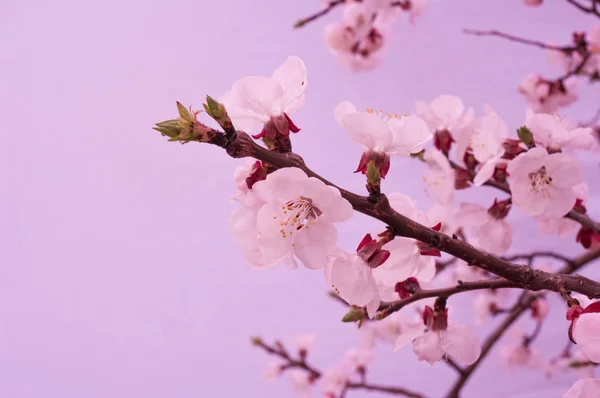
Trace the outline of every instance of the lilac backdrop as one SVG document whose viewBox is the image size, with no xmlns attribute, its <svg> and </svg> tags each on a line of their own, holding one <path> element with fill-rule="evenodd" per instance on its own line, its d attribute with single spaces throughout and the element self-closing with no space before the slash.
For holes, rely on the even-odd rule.
<svg viewBox="0 0 600 398">
<path fill-rule="evenodd" d="M 151 129 L 152 123 L 174 116 L 174 100 L 199 107 L 206 93 L 218 96 L 242 75 L 268 74 L 291 53 L 303 57 L 309 70 L 308 102 L 293 120 L 304 130 L 294 137 L 295 148 L 314 169 L 353 190 L 363 190 L 363 178 L 351 173 L 361 153 L 332 119 L 332 109 L 340 100 L 399 113 L 412 112 L 415 99 L 430 100 L 443 92 L 459 95 L 480 114 L 484 103 L 490 103 L 514 128 L 524 120 L 524 103 L 514 89 L 526 71 L 550 72 L 543 52 L 496 39 L 463 36 L 461 28 L 499 28 L 527 37 L 563 41 L 576 28 L 586 31 L 594 21 L 560 0 L 536 10 L 524 7 L 521 0 L 496 2 L 431 0 L 429 10 L 415 25 L 399 22 L 383 66 L 371 74 L 352 74 L 338 67 L 322 43 L 323 20 L 294 32 L 290 24 L 320 7 L 321 1 L 147 1 L 3 0 L 0 5 L 0 113 L 2 117 L 0 160 L 0 398 L 74 397 L 292 397 L 287 379 L 266 385 L 261 376 L 269 358 L 249 345 L 249 335 L 289 338 L 298 332 L 315 330 L 320 336 L 313 359 L 321 367 L 336 360 L 357 340 L 352 326 L 339 322 L 344 308 L 326 297 L 327 286 L 320 272 L 278 270 L 254 273 L 246 266 L 227 233 L 228 197 L 235 192 L 231 174 L 238 163 L 211 146 L 170 144 Z M 498 375 L 498 362 L 492 356 L 464 391 L 467 397 L 533 396 L 552 386 L 543 396 L 557 396 L 573 382 L 573 375 L 545 381 L 541 375 L 524 372 Z M 380 359 L 373 369 L 372 380 L 403 384 L 440 397 L 455 375 L 441 363 L 433 367 L 417 362 L 410 351 L 393 354 L 386 345 L 377 350 Z M 432 201 L 424 195 L 418 164 L 395 159 L 384 189 L 412 193 L 425 208 Z M 557 245 L 574 254 L 580 250 L 566 238 L 538 242 L 531 226 L 514 211 L 517 233 L 514 251 Z M 549 356 L 561 350 L 566 324 L 558 310 L 539 341 Z M 340 246 L 350 249 L 374 223 L 359 215 L 341 229 Z M 569 114 L 586 120 L 593 114 L 599 94 L 589 90 Z M 590 160 L 585 163 L 589 181 L 598 180 L 598 165 Z M 590 205 L 593 214 L 600 215 L 597 201 Z M 476 195 L 492 199 L 492 193 L 484 190 Z M 336 11 L 327 20 L 340 18 Z"/>
</svg>

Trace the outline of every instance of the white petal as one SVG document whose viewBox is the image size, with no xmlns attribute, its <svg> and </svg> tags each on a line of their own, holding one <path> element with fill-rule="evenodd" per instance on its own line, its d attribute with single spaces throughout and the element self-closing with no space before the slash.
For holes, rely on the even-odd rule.
<svg viewBox="0 0 600 398">
<path fill-rule="evenodd" d="M 415 102 L 416 110 L 417 115 L 421 117 L 429 126 L 431 129 L 436 130 L 441 126 L 442 122 L 441 120 L 428 103 L 424 101 L 419 100 Z"/>
<path fill-rule="evenodd" d="M 365 306 L 371 302 L 377 295 L 377 288 L 369 267 L 364 261 L 357 256 L 347 255 L 343 257 L 337 257 L 333 260 L 331 268 L 331 283 L 343 299 L 350 304 L 360 306 Z"/>
<path fill-rule="evenodd" d="M 305 101 L 305 92 L 307 85 L 307 72 L 306 67 L 302 59 L 296 56 L 290 56 L 284 63 L 276 69 L 271 77 L 271 79 L 279 84 L 283 90 L 283 94 L 279 100 L 279 111 L 290 114 L 302 107 Z"/>
<path fill-rule="evenodd" d="M 432 280 L 436 273 L 436 265 L 435 258 L 431 256 L 420 256 L 419 267 L 417 271 L 416 276 L 418 280 L 427 282 Z"/>
<path fill-rule="evenodd" d="M 264 256 L 271 258 L 275 258 L 282 257 L 292 251 L 292 236 L 284 235 L 280 232 L 281 229 L 280 222 L 284 216 L 282 209 L 282 203 L 274 201 L 266 204 L 259 209 L 257 216 L 257 229 L 259 234 L 258 243 L 260 249 Z"/>
<path fill-rule="evenodd" d="M 335 247 L 337 240 L 337 231 L 331 222 L 321 216 L 315 224 L 301 230 L 294 240 L 294 253 L 308 269 L 319 269 L 324 267 L 328 262 L 328 256 Z"/>
<path fill-rule="evenodd" d="M 545 163 L 548 156 L 548 153 L 546 149 L 541 147 L 535 147 L 526 152 L 522 153 L 508 163 L 507 171 L 511 176 L 522 175 L 528 175 L 529 173 L 538 171 Z"/>
<path fill-rule="evenodd" d="M 352 114 L 357 112 L 357 108 L 349 101 L 343 101 L 337 105 L 334 111 L 334 117 L 337 122 L 343 127 L 344 126 L 343 122 L 343 118 L 347 115 Z"/>
<path fill-rule="evenodd" d="M 301 169 L 293 167 L 287 167 L 279 169 L 268 175 L 266 179 L 258 182 L 253 185 L 253 190 L 264 202 L 277 201 L 275 200 L 286 202 L 286 201 L 299 199 L 300 194 L 303 188 L 303 185 L 308 179 L 307 175 Z"/>
<path fill-rule="evenodd" d="M 428 142 L 432 140 L 433 134 L 425 121 L 419 117 L 411 116 L 405 116 L 400 119 L 391 119 L 388 123 L 392 132 L 393 138 L 392 142 L 388 150 L 389 153 L 407 154 L 420 152 Z"/>
<path fill-rule="evenodd" d="M 438 332 L 429 331 L 420 337 L 416 338 L 413 344 L 413 350 L 417 356 L 419 360 L 428 362 L 432 364 L 438 361 L 443 357 L 444 353 L 441 346 L 440 337 Z"/>
<path fill-rule="evenodd" d="M 584 175 L 578 162 L 569 156 L 563 153 L 556 153 L 548 156 L 546 162 L 546 169 L 549 176 L 552 177 L 552 185 L 561 188 L 570 188 L 584 182 Z"/>
<path fill-rule="evenodd" d="M 261 76 L 251 76 L 240 79 L 232 86 L 231 93 L 231 100 L 235 105 L 235 107 L 261 115 L 268 116 L 273 116 L 273 107 L 277 105 L 279 100 L 284 94 L 283 88 L 278 83 L 267 77 Z"/>
<path fill-rule="evenodd" d="M 588 313 L 586 314 L 582 314 L 576 321 L 573 331 L 573 336 L 581 350 L 582 354 L 591 361 L 598 363 L 600 363 L 600 313 Z"/>
<path fill-rule="evenodd" d="M 402 333 L 396 338 L 393 350 L 396 351 L 406 346 L 411 343 L 415 339 L 419 337 L 424 335 L 425 333 L 423 328 L 417 330 L 409 331 Z"/>
<path fill-rule="evenodd" d="M 447 354 L 460 363 L 466 365 L 471 365 L 479 358 L 481 351 L 481 346 L 479 341 L 472 329 L 463 325 L 454 325 L 449 327 L 444 333 L 441 342 L 441 347 Z"/>
<path fill-rule="evenodd" d="M 588 150 L 592 149 L 595 145 L 596 141 L 592 133 L 593 132 L 591 128 L 577 128 L 570 131 L 571 138 L 568 142 L 568 146 L 575 149 Z"/>
<path fill-rule="evenodd" d="M 553 217 L 555 218 L 562 217 L 568 213 L 572 209 L 576 202 L 576 194 L 572 188 L 565 189 L 553 188 L 550 192 L 551 196 L 547 202 L 547 203 L 542 214 L 547 217 Z"/>
<path fill-rule="evenodd" d="M 496 159 L 491 159 L 482 164 L 481 168 L 477 173 L 473 181 L 475 186 L 482 186 L 486 182 L 493 176 L 496 165 Z"/>
<path fill-rule="evenodd" d="M 355 112 L 357 113 L 347 114 L 342 120 L 342 124 L 345 129 L 353 140 L 369 149 L 382 152 L 385 152 L 392 140 L 392 134 L 387 123 L 377 116 L 366 112 Z"/>
<path fill-rule="evenodd" d="M 562 397 L 565 398 L 596 398 L 600 396 L 600 379 L 586 378 L 577 381 Z"/>
<path fill-rule="evenodd" d="M 443 122 L 449 126 L 453 122 L 461 116 L 464 111 L 464 105 L 461 99 L 455 96 L 449 95 L 441 95 L 432 101 L 431 106 L 433 110 Z"/>
</svg>

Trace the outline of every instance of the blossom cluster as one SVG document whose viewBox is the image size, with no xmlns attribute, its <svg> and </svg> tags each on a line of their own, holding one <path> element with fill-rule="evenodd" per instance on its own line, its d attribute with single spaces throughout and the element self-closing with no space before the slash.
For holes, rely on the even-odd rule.
<svg viewBox="0 0 600 398">
<path fill-rule="evenodd" d="M 353 71 L 369 71 L 375 68 L 380 64 L 384 50 L 389 42 L 393 27 L 401 13 L 408 13 L 411 22 L 425 10 L 425 0 L 405 0 L 401 1 L 385 0 L 343 0 L 341 1 L 326 1 L 326 7 L 331 7 L 335 4 L 341 3 L 343 8 L 341 22 L 328 24 L 325 28 L 325 42 L 330 51 L 334 54 L 340 64 Z"/>
<path fill-rule="evenodd" d="M 377 195 L 394 157 L 413 157 L 422 160 L 426 167 L 423 173 L 426 191 L 437 203 L 427 211 L 423 211 L 415 200 L 403 193 L 386 194 L 390 207 L 401 215 L 422 225 L 452 235 L 459 231 L 476 248 L 495 255 L 505 254 L 511 246 L 513 229 L 507 218 L 512 207 L 537 219 L 543 233 L 574 234 L 578 224 L 563 217 L 572 211 L 586 212 L 587 189 L 579 163 L 573 155 L 575 151 L 590 150 L 595 144 L 591 129 L 577 126 L 557 115 L 526 110 L 523 124 L 511 138 L 509 126 L 491 106 L 485 106 L 483 114 L 476 116 L 474 109 L 465 107 L 461 99 L 451 95 L 442 95 L 430 102 L 416 101 L 414 115 L 397 115 L 369 109 L 361 111 L 349 101 L 340 102 L 334 109 L 332 115 L 353 141 L 365 149 L 355 172 L 366 175 L 370 195 Z M 382 304 L 409 297 L 422 288 L 435 285 L 436 261 L 441 255 L 438 250 L 414 239 L 396 236 L 391 230 L 366 232 L 352 252 L 338 247 L 336 226 L 353 217 L 353 207 L 338 189 L 296 167 L 275 169 L 265 162 L 253 161 L 246 167 L 239 167 L 234 175 L 238 193 L 231 198 L 240 205 L 230 214 L 229 227 L 232 238 L 241 247 L 245 261 L 254 269 L 271 269 L 282 263 L 294 269 L 301 265 L 312 270 L 323 270 L 325 279 L 339 297 L 354 308 L 363 309 L 366 318 L 374 318 Z M 269 77 L 248 77 L 240 79 L 221 100 L 234 126 L 252 133 L 272 150 L 284 152 L 291 133 L 300 131 L 290 116 L 305 102 L 307 84 L 306 67 L 300 58 L 291 56 Z M 471 327 L 454 323 L 445 299 L 431 301 L 419 300 L 402 312 L 414 312 L 418 319 L 408 321 L 397 312 L 378 322 L 369 322 L 367 328 L 373 335 L 394 343 L 395 350 L 411 344 L 417 359 L 433 363 L 448 357 L 465 365 L 475 363 L 481 351 L 479 340 Z M 595 318 L 597 305 L 592 304 L 592 309 L 571 310 L 573 340 L 582 346 L 581 352 L 591 361 L 599 361 L 600 340 L 596 337 L 600 324 Z M 358 362 L 363 367 L 371 356 L 370 348 L 361 347 L 352 358 L 332 368 L 322 378 L 332 396 L 336 396 L 356 371 Z M 508 199 L 496 199 L 489 208 L 473 203 L 455 203 L 455 191 L 490 184 L 501 184 L 510 195 Z M 479 292 L 473 302 L 473 311 L 478 325 L 501 310 L 506 298 L 503 291 L 490 290 Z M 478 269 L 459 262 L 454 269 L 456 282 L 485 279 Z M 505 356 L 508 363 L 531 362 L 529 344 L 521 344 Z M 541 298 L 531 305 L 532 317 L 541 322 L 548 311 L 547 302 Z M 587 249 L 598 240 L 594 231 L 580 231 L 575 238 Z M 294 381 L 297 390 L 311 381 L 295 372 Z"/>
</svg>

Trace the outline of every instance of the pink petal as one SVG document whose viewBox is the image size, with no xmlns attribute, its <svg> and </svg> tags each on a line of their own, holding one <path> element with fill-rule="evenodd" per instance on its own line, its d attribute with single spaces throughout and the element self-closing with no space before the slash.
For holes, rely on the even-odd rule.
<svg viewBox="0 0 600 398">
<path fill-rule="evenodd" d="M 454 325 L 449 327 L 444 333 L 441 342 L 441 346 L 445 353 L 446 353 L 458 362 L 465 365 L 471 365 L 479 358 L 481 351 L 481 346 L 479 340 L 471 328 L 461 325 Z"/>
<path fill-rule="evenodd" d="M 284 113 L 293 113 L 303 106 L 305 99 L 305 92 L 307 85 L 307 72 L 306 67 L 302 59 L 296 56 L 290 56 L 283 64 L 276 69 L 271 77 L 271 79 L 279 84 L 283 90 L 283 94 L 279 99 L 278 105 L 280 106 L 279 112 Z"/>
</svg>

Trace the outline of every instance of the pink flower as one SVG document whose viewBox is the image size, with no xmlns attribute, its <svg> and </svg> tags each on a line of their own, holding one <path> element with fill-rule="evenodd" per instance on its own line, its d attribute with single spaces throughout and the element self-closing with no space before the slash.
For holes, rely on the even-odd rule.
<svg viewBox="0 0 600 398">
<path fill-rule="evenodd" d="M 399 154 L 406 155 L 420 152 L 423 148 L 432 138 L 432 134 L 427 125 L 422 119 L 414 116 L 405 116 L 398 118 L 397 115 L 385 114 L 371 110 L 360 113 L 352 103 L 345 101 L 337 105 L 334 112 L 336 120 L 347 132 L 352 140 L 364 146 L 366 150 L 371 151 L 390 154 Z"/>
<path fill-rule="evenodd" d="M 316 333 L 313 332 L 301 334 L 296 336 L 294 340 L 294 344 L 300 353 L 306 352 L 313 346 L 316 341 L 317 337 Z"/>
<path fill-rule="evenodd" d="M 539 224 L 539 232 L 545 235 L 557 234 L 559 236 L 567 236 L 575 232 L 580 225 L 575 221 L 566 218 L 540 217 L 535 217 Z M 588 198 L 588 187 L 586 183 L 582 183 L 574 186 L 573 188 L 577 197 L 577 203 L 580 203 L 584 207 Z"/>
<path fill-rule="evenodd" d="M 565 107 L 575 102 L 578 97 L 576 92 L 577 78 L 572 76 L 560 82 L 552 82 L 544 79 L 538 74 L 532 73 L 525 76 L 518 91 L 523 94 L 529 105 L 535 112 L 553 112 L 561 107 Z"/>
<path fill-rule="evenodd" d="M 478 338 L 470 328 L 462 325 L 454 325 L 442 330 L 421 329 L 415 332 L 400 335 L 396 341 L 394 348 L 395 351 L 405 346 L 413 340 L 413 350 L 420 361 L 426 361 L 432 364 L 442 359 L 444 355 L 448 355 L 460 363 L 466 365 L 470 365 L 478 359 L 481 352 L 481 347 Z"/>
<path fill-rule="evenodd" d="M 290 369 L 288 373 L 292 382 L 292 386 L 294 391 L 299 398 L 309 398 L 312 396 L 311 392 L 312 384 L 312 380 L 310 374 L 305 371 L 298 369 Z"/>
<path fill-rule="evenodd" d="M 562 397 L 565 398 L 596 398 L 600 396 L 600 380 L 598 379 L 587 378 L 578 380 Z"/>
<path fill-rule="evenodd" d="M 279 363 L 274 361 L 269 363 L 266 370 L 265 369 L 264 377 L 266 381 L 272 381 L 281 375 L 282 369 L 282 365 Z"/>
<path fill-rule="evenodd" d="M 543 0 L 524 0 L 525 5 L 533 7 L 538 6 L 540 6 L 543 2 Z"/>
<path fill-rule="evenodd" d="M 423 158 L 429 167 L 423 173 L 423 179 L 426 185 L 425 192 L 429 195 L 433 196 L 439 204 L 447 205 L 452 203 L 455 187 L 455 173 L 446 157 L 438 149 L 432 148 L 426 151 Z"/>
<path fill-rule="evenodd" d="M 510 187 L 514 205 L 527 214 L 534 216 L 561 217 L 568 213 L 576 203 L 577 195 L 573 187 L 583 182 L 583 174 L 578 163 L 567 155 L 562 153 L 549 154 L 545 148 L 537 147 L 519 155 L 509 163 L 507 170 L 511 176 Z"/>
<path fill-rule="evenodd" d="M 461 150 L 457 154 L 457 158 L 461 158 L 468 145 L 468 140 L 474 119 L 474 112 L 472 108 L 465 110 L 465 106 L 460 98 L 450 95 L 441 95 L 436 98 L 429 104 L 423 101 L 416 101 L 416 112 L 429 126 L 432 130 L 436 132 L 436 146 L 446 154 L 449 150 L 452 142 L 455 141 Z"/>
<path fill-rule="evenodd" d="M 600 302 L 593 302 L 584 309 L 582 309 L 582 312 L 572 320 L 571 330 L 573 339 L 578 345 L 583 355 L 591 361 L 596 363 L 600 363 Z"/>
<path fill-rule="evenodd" d="M 473 311 L 475 318 L 475 323 L 478 325 L 482 325 L 491 318 L 495 314 L 495 310 L 501 308 L 510 296 L 508 290 L 499 290 L 497 291 L 490 290 L 486 291 L 478 292 L 473 300 Z"/>
<path fill-rule="evenodd" d="M 373 362 L 375 356 L 373 350 L 369 348 L 363 348 L 353 348 L 347 351 L 346 358 L 349 362 L 353 364 L 355 368 L 359 369 L 360 368 L 364 368 L 368 365 Z"/>
<path fill-rule="evenodd" d="M 492 254 L 504 254 L 509 248 L 512 242 L 513 229 L 511 225 L 503 219 L 496 218 L 486 209 L 482 206 L 477 204 L 462 203 L 457 218 L 469 242 L 479 248 Z"/>
<path fill-rule="evenodd" d="M 342 393 L 353 374 L 355 369 L 349 361 L 342 361 L 327 369 L 323 374 L 321 380 L 321 384 L 324 394 L 330 394 L 334 397 L 338 397 Z"/>
<path fill-rule="evenodd" d="M 487 106 L 484 107 L 486 115 L 478 119 L 474 124 L 473 133 L 470 139 L 470 144 L 474 157 L 481 165 L 474 179 L 474 186 L 481 186 L 492 177 L 497 164 L 502 161 L 501 159 L 505 152 L 503 144 L 508 134 L 508 126 L 491 107 Z"/>
<path fill-rule="evenodd" d="M 600 24 L 597 24 L 592 27 L 588 33 L 587 38 L 587 39 L 589 46 L 589 51 L 593 53 L 600 53 Z"/>
<path fill-rule="evenodd" d="M 356 255 L 352 255 L 341 251 L 339 254 L 332 256 L 332 259 L 326 267 L 326 278 L 330 283 L 338 295 L 349 304 L 367 308 L 368 315 L 371 319 L 379 307 L 380 299 L 377 284 L 373 276 L 373 270 L 363 259 Z"/>
<path fill-rule="evenodd" d="M 543 357 L 536 351 L 525 345 L 522 342 L 517 344 L 502 347 L 499 353 L 501 363 L 505 367 L 511 369 L 517 367 L 521 367 L 533 370 L 537 370 L 544 369 L 547 364 Z"/>
<path fill-rule="evenodd" d="M 338 190 L 326 185 L 322 181 L 308 176 L 299 168 L 283 168 L 269 174 L 265 180 L 255 183 L 252 189 L 263 204 L 257 209 L 245 206 L 235 210 L 230 217 L 230 231 L 234 240 L 244 249 L 244 257 L 253 260 L 251 264 L 263 266 L 259 268 L 271 268 L 281 262 L 285 262 L 292 266 L 296 265 L 296 258 L 300 259 L 305 266 L 312 269 L 322 268 L 327 262 L 327 256 L 336 249 L 337 233 L 333 223 L 345 221 L 353 215 L 353 209 L 349 202 L 342 198 Z"/>
<path fill-rule="evenodd" d="M 572 122 L 565 118 L 561 118 L 555 115 L 543 113 L 534 113 L 529 109 L 527 109 L 525 125 L 530 129 L 533 134 L 535 141 L 550 150 L 573 149 L 590 150 L 595 144 L 592 127 L 576 127 Z"/>
<path fill-rule="evenodd" d="M 307 85 L 306 68 L 304 62 L 298 56 L 290 56 L 284 63 L 275 70 L 271 77 L 253 76 L 243 78 L 234 83 L 230 91 L 220 100 L 224 105 L 234 125 L 239 129 L 246 131 L 252 131 L 264 124 L 263 131 L 255 138 L 259 138 L 266 134 L 272 140 L 276 134 L 289 135 L 289 131 L 296 132 L 300 130 L 289 120 L 289 115 L 302 107 L 305 101 L 305 92 Z"/>
</svg>

